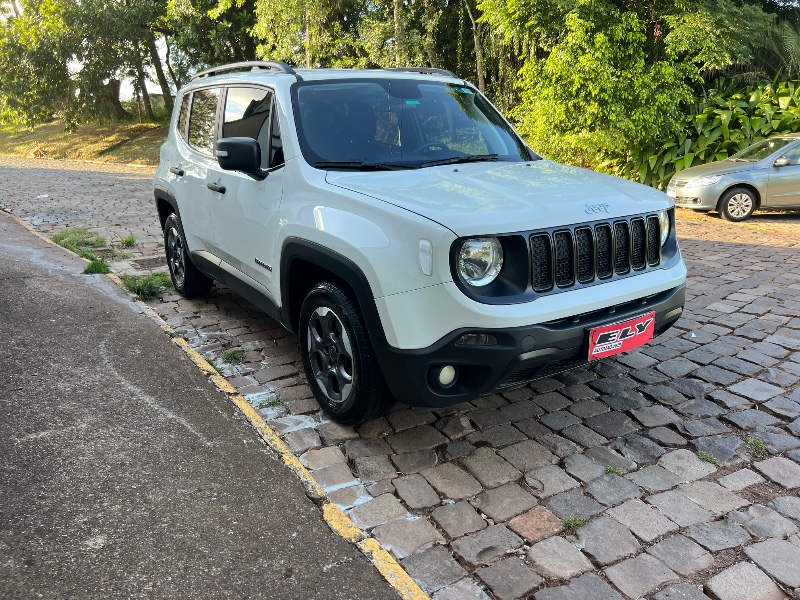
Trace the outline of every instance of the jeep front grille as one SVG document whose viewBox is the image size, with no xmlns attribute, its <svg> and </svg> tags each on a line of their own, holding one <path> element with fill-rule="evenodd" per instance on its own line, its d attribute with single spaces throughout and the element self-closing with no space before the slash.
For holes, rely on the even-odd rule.
<svg viewBox="0 0 800 600">
<path fill-rule="evenodd" d="M 660 228 L 657 215 L 650 215 L 612 221 L 583 224 L 568 229 L 560 228 L 553 231 L 535 232 L 529 238 L 531 258 L 533 291 L 541 293 L 556 288 L 567 288 L 577 284 L 587 284 L 599 279 L 607 279 L 614 276 L 658 266 L 661 260 Z"/>
</svg>

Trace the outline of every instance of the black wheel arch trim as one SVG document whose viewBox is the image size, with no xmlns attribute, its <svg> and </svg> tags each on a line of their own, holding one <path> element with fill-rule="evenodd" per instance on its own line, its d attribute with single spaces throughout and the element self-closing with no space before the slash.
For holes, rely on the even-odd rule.
<svg viewBox="0 0 800 600">
<path fill-rule="evenodd" d="M 154 187 L 154 199 L 158 213 L 160 224 L 163 230 L 164 223 L 168 215 L 162 215 L 160 210 L 158 209 L 159 203 L 163 201 L 170 205 L 170 206 L 180 219 L 180 212 L 177 200 L 170 190 L 163 185 L 155 184 Z"/>
</svg>

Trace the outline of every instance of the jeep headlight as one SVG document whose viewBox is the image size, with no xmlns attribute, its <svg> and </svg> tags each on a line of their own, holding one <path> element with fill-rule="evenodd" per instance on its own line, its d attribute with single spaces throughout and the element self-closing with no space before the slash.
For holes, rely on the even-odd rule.
<svg viewBox="0 0 800 600">
<path fill-rule="evenodd" d="M 473 287 L 482 287 L 491 283 L 498 277 L 503 265 L 503 251 L 502 246 L 497 238 L 476 238 L 465 240 L 462 244 L 458 254 L 457 265 L 458 274 L 464 282 Z"/>
<path fill-rule="evenodd" d="M 660 241 L 662 248 L 667 240 L 669 235 L 670 229 L 670 222 L 669 213 L 666 209 L 658 213 L 659 224 L 660 228 Z"/>
<path fill-rule="evenodd" d="M 712 185 L 718 182 L 722 177 L 718 175 L 713 176 L 702 176 L 694 178 L 688 182 L 687 187 L 702 187 Z"/>
</svg>

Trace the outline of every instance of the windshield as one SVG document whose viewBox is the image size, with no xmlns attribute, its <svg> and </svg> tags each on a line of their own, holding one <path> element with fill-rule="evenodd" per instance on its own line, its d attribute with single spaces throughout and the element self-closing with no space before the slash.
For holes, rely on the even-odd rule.
<svg viewBox="0 0 800 600">
<path fill-rule="evenodd" d="M 771 138 L 752 145 L 729 158 L 729 160 L 744 160 L 750 162 L 756 162 L 764 159 L 768 157 L 785 146 L 797 140 L 790 138 Z"/>
<path fill-rule="evenodd" d="M 522 141 L 483 96 L 467 85 L 399 79 L 351 79 L 343 80 L 299 82 L 292 87 L 295 120 L 303 156 L 312 165 L 321 168 L 357 169 L 369 168 L 412 168 L 486 160 L 525 161 L 533 158 Z"/>
</svg>

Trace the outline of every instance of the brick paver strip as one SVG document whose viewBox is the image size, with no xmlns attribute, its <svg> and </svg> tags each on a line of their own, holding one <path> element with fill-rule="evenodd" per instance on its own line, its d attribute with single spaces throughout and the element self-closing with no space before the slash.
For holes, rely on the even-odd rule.
<svg viewBox="0 0 800 600">
<path fill-rule="evenodd" d="M 564 517 L 585 518 L 587 535 L 612 516 L 619 532 L 631 528 L 645 554 L 675 535 L 675 529 L 716 555 L 725 548 L 754 548 L 759 535 L 789 536 L 785 543 L 800 549 L 800 534 L 789 534 L 798 523 L 797 493 L 800 483 L 800 219 L 795 215 L 754 216 L 753 222 L 769 229 L 750 228 L 677 209 L 681 249 L 689 269 L 686 310 L 677 326 L 638 351 L 447 409 L 419 410 L 400 405 L 386 417 L 355 428 L 334 424 L 319 410 L 305 379 L 295 337 L 224 286 L 217 284 L 204 300 L 186 300 L 169 290 L 149 304 L 198 352 L 221 367 L 225 376 L 257 409 L 328 490 L 329 497 L 391 545 L 396 538 L 398 552 L 414 551 L 408 558 L 453 556 L 457 546 L 479 534 L 492 567 L 525 557 L 522 545 L 494 553 L 510 539 L 536 544 L 560 534 Z M 164 269 L 162 239 L 152 202 L 151 169 L 0 158 L 1 210 L 10 211 L 46 235 L 70 227 L 87 225 L 114 243 L 133 232 L 137 240 L 132 259 L 113 262 L 116 270 Z M 589 572 L 568 582 L 548 578 L 533 589 L 536 599 L 620 598 L 604 579 Z M 472 565 L 465 562 L 436 585 L 435 598 L 488 598 Z M 629 476 L 626 481 L 641 488 L 641 497 L 608 509 L 591 495 L 612 503 L 628 495 L 619 485 L 608 488 L 607 466 Z M 749 455 L 741 442 L 751 436 L 762 438 L 772 456 L 766 460 Z M 718 587 L 740 572 L 729 569 L 714 576 L 715 589 L 737 594 L 747 586 Z M 245 350 L 245 363 L 230 366 L 219 359 L 233 347 Z M 713 455 L 724 472 L 696 457 L 698 449 Z M 598 535 L 597 556 L 614 554 Z M 668 590 L 689 589 L 668 584 L 654 596 L 661 600 Z M 756 577 L 767 577 L 762 569 L 741 567 Z M 468 502 L 476 502 L 485 512 L 485 521 Z M 541 502 L 532 507 L 522 491 Z M 765 583 L 766 598 L 775 590 Z M 723 517 L 742 519 L 742 526 Z"/>
</svg>

